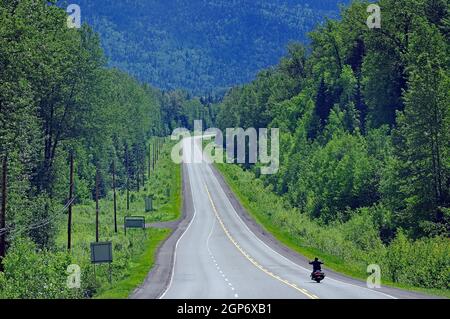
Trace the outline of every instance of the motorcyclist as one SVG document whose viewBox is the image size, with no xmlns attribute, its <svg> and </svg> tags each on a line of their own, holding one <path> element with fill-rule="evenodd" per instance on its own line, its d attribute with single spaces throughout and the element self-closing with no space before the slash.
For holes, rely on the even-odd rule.
<svg viewBox="0 0 450 319">
<path fill-rule="evenodd" d="M 313 274 L 317 271 L 321 271 L 321 265 L 324 264 L 323 262 L 319 261 L 320 260 L 316 257 L 314 261 L 309 262 L 310 265 L 313 265 L 313 270 L 312 274 Z"/>
</svg>

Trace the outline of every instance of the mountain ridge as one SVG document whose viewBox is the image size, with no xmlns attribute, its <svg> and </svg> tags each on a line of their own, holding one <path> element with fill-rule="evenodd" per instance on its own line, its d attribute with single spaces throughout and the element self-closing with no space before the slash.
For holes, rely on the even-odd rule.
<svg viewBox="0 0 450 319">
<path fill-rule="evenodd" d="M 338 0 L 314 1 L 298 1 L 284 0 L 268 1 L 180 0 L 166 2 L 159 0 L 148 1 L 138 0 L 113 1 L 99 0 L 94 2 L 87 0 L 78 1 L 82 11 L 82 18 L 101 34 L 103 49 L 110 60 L 110 65 L 128 72 L 141 81 L 146 82 L 165 90 L 183 88 L 194 94 L 202 94 L 226 90 L 233 85 L 245 83 L 253 79 L 260 70 L 275 65 L 286 52 L 286 45 L 292 41 L 307 42 L 307 33 L 327 17 L 334 17 L 338 15 L 338 3 L 343 2 Z"/>
</svg>

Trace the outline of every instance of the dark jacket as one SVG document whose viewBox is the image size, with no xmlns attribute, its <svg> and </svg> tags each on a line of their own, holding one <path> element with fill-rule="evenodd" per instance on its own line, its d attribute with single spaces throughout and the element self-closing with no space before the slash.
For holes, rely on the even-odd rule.
<svg viewBox="0 0 450 319">
<path fill-rule="evenodd" d="M 323 263 L 324 262 L 317 261 L 313 261 L 308 263 L 311 265 L 313 265 L 313 272 L 320 270 L 321 270 L 321 266 Z"/>
</svg>

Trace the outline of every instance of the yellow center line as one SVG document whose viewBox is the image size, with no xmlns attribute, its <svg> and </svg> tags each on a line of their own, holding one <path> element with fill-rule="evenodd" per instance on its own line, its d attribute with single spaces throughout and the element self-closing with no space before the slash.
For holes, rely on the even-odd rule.
<svg viewBox="0 0 450 319">
<path fill-rule="evenodd" d="M 256 267 L 262 271 L 266 274 L 279 281 L 300 292 L 305 295 L 311 299 L 320 299 L 315 295 L 310 293 L 305 289 L 300 288 L 286 280 L 282 279 L 280 276 L 276 275 L 271 272 L 267 270 L 257 262 L 246 252 L 238 245 L 236 240 L 233 238 L 224 224 L 212 199 L 211 195 L 207 186 L 206 183 L 204 183 L 207 194 L 213 208 L 215 215 L 228 238 L 235 247 L 239 250 L 242 255 Z"/>
</svg>

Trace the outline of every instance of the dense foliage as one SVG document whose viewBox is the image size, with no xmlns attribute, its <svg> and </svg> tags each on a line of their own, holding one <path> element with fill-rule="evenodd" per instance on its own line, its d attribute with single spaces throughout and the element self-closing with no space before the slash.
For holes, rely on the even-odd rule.
<svg viewBox="0 0 450 319">
<path fill-rule="evenodd" d="M 25 299 L 34 298 L 77 298 L 102 297 L 127 298 L 134 289 L 143 282 L 152 264 L 155 252 L 160 243 L 171 233 L 169 229 L 148 228 L 145 232 L 141 230 L 128 230 L 125 236 L 122 225 L 125 216 L 144 215 L 144 196 L 152 196 L 154 211 L 146 215 L 146 223 L 171 220 L 180 216 L 181 206 L 181 179 L 180 166 L 173 163 L 170 158 L 171 144 L 166 144 L 144 188 L 130 193 L 130 206 L 127 211 L 127 196 L 125 190 L 117 193 L 118 222 L 118 233 L 114 233 L 114 222 L 112 192 L 99 202 L 100 214 L 100 241 L 113 241 L 113 261 L 111 268 L 107 265 L 97 265 L 95 270 L 90 261 L 90 243 L 95 241 L 95 203 L 91 201 L 74 206 L 73 216 L 72 247 L 70 254 L 67 250 L 67 218 L 63 216 L 57 220 L 55 246 L 42 249 L 24 236 L 14 238 L 4 261 L 6 272 L 0 274 L 0 299 L 5 298 Z M 68 274 L 68 265 L 80 265 L 81 288 L 67 288 Z M 109 281 L 109 268 L 111 272 L 111 285 Z M 146 258 L 140 258 L 143 253 Z M 172 192 L 167 192 L 168 187 Z"/>
<path fill-rule="evenodd" d="M 377 237 L 385 244 L 399 242 L 402 235 L 410 239 L 441 237 L 448 238 L 450 231 L 450 140 L 449 1 L 407 0 L 381 0 L 382 16 L 382 29 L 369 29 L 366 24 L 368 3 L 356 1 L 342 12 L 342 20 L 326 22 L 311 33 L 311 46 L 291 45 L 288 54 L 277 67 L 261 72 L 252 83 L 232 89 L 219 107 L 217 122 L 220 127 L 278 127 L 281 133 L 281 165 L 279 174 L 261 177 L 266 185 L 271 185 L 275 192 L 287 198 L 292 205 L 323 226 L 350 221 L 362 210 L 374 212 L 364 217 L 376 229 Z M 258 174 L 258 167 L 252 169 Z"/>
<path fill-rule="evenodd" d="M 208 126 L 233 127 L 278 127 L 281 131 L 281 166 L 278 174 L 264 177 L 254 182 L 282 196 L 289 204 L 273 207 L 274 223 L 304 244 L 357 263 L 376 261 L 385 266 L 392 280 L 425 287 L 448 288 L 450 269 L 448 263 L 450 224 L 450 148 L 449 5 L 447 0 L 380 0 L 382 10 L 382 29 L 369 30 L 365 24 L 367 3 L 356 1 L 342 12 L 342 21 L 329 20 L 310 33 L 310 46 L 291 44 L 279 65 L 261 72 L 252 83 L 231 89 L 220 103 L 212 97 L 194 98 L 184 91 L 161 92 L 118 70 L 108 68 L 98 35 L 86 24 L 79 30 L 66 28 L 66 12 L 52 1 L 40 0 L 0 1 L 0 160 L 7 158 L 8 169 L 6 226 L 8 255 L 4 262 L 6 272 L 0 274 L 0 284 L 6 297 L 84 297 L 97 291 L 96 281 L 88 278 L 81 295 L 65 290 L 61 281 L 66 275 L 63 267 L 74 257 L 64 253 L 63 224 L 69 181 L 69 153 L 75 156 L 75 202 L 81 209 L 80 217 L 87 218 L 92 214 L 92 199 L 96 192 L 95 181 L 98 172 L 101 198 L 110 205 L 113 166 L 117 176 L 117 187 L 123 191 L 127 186 L 139 195 L 132 195 L 132 203 L 149 190 L 144 190 L 149 153 L 149 137 L 168 134 L 177 126 L 192 128 L 193 120 L 203 118 Z M 105 36 L 103 44 L 114 65 L 129 70 L 140 78 L 170 88 L 182 85 L 196 91 L 208 91 L 248 79 L 255 70 L 268 65 L 299 26 L 309 29 L 334 1 L 312 1 L 310 10 L 289 0 L 275 2 L 201 1 L 152 2 L 134 1 L 82 1 L 83 12 Z M 122 262 L 134 252 L 131 240 L 123 244 L 116 269 L 120 277 L 126 273 L 127 265 Z M 164 201 L 163 190 L 169 186 L 157 180 L 150 184 L 159 200 Z M 440 273 L 427 272 L 427 264 L 444 270 Z M 155 28 L 144 19 L 150 11 Z M 83 246 L 80 251 L 85 264 L 87 247 Z M 95 15 L 97 4 L 105 11 L 102 15 Z M 248 35 L 255 36 L 254 41 L 247 47 Z M 91 228 L 80 226 L 80 234 Z M 48 285 L 39 287 L 42 277 Z M 250 198 L 256 204 L 264 199 Z M 259 176 L 259 168 L 250 168 Z"/>
<path fill-rule="evenodd" d="M 145 146 L 146 138 L 152 133 L 162 131 L 158 124 L 159 104 L 150 89 L 139 84 L 120 72 L 104 69 L 104 60 L 97 37 L 86 25 L 80 31 L 66 28 L 66 13 L 55 6 L 48 6 L 46 1 L 1 1 L 0 51 L 0 110 L 0 151 L 2 158 L 7 154 L 9 171 L 7 227 L 26 227 L 42 219 L 52 219 L 68 192 L 67 158 L 69 152 L 74 152 L 76 160 L 76 193 L 77 202 L 91 197 L 96 167 L 100 170 L 103 195 L 109 188 L 109 171 L 113 159 L 117 162 L 120 184 L 124 182 L 123 153 L 127 146 L 135 157 L 140 155 L 137 150 Z M 53 222 L 32 231 L 30 235 L 40 246 L 51 246 L 54 236 Z M 130 164 L 130 170 L 134 172 L 137 168 Z"/>
<path fill-rule="evenodd" d="M 102 43 L 107 55 L 111 60 L 111 65 L 127 71 L 139 79 L 161 88 L 171 90 L 183 87 L 196 94 L 219 93 L 233 85 L 250 81 L 258 71 L 276 63 L 283 53 L 287 43 L 293 40 L 304 41 L 308 32 L 326 16 L 337 16 L 338 3 L 349 1 L 329 0 L 325 1 L 307 0 L 238 1 L 220 0 L 180 0 L 174 1 L 156 0 L 152 1 L 142 0 L 137 1 L 111 0 L 81 0 L 77 2 L 81 8 L 83 17 L 102 37 Z"/>
<path fill-rule="evenodd" d="M 435 294 L 441 294 L 448 297 L 450 285 L 450 246 L 447 238 L 441 237 L 413 240 L 407 237 L 403 231 L 399 231 L 395 239 L 388 245 L 384 245 L 380 238 L 379 228 L 386 210 L 380 205 L 356 210 L 346 222 L 336 221 L 329 225 L 320 225 L 298 209 L 293 207 L 283 198 L 273 193 L 270 186 L 265 186 L 261 179 L 256 179 L 253 172 L 245 171 L 238 166 L 222 164 L 218 166 L 228 182 L 249 211 L 266 229 L 274 233 L 277 238 L 287 245 L 310 258 L 319 257 L 324 260 L 327 266 L 344 273 L 364 279 L 367 278 L 367 265 L 376 264 L 380 266 L 382 284 L 394 283 L 409 287 L 419 287 L 431 289 L 426 291 Z"/>
<path fill-rule="evenodd" d="M 98 168 L 101 198 L 108 193 L 112 184 L 111 177 L 113 162 L 116 170 L 118 187 L 123 189 L 129 176 L 129 188 L 137 189 L 145 171 L 148 154 L 147 140 L 150 136 L 167 134 L 183 120 L 181 114 L 188 105 L 194 104 L 196 112 L 208 113 L 208 102 L 199 100 L 187 101 L 187 94 L 163 93 L 140 83 L 120 71 L 106 68 L 106 60 L 101 49 L 98 36 L 85 24 L 80 30 L 67 28 L 65 11 L 47 1 L 5 1 L 0 1 L 0 158 L 8 157 L 8 194 L 7 229 L 26 228 L 42 220 L 49 220 L 44 226 L 26 232 L 40 247 L 51 247 L 55 236 L 54 222 L 67 198 L 68 190 L 69 167 L 68 163 L 69 153 L 73 153 L 75 158 L 75 203 L 91 200 L 95 192 L 95 175 Z"/>
<path fill-rule="evenodd" d="M 115 282 L 127 275 L 131 258 L 145 249 L 156 249 L 156 245 L 168 232 L 151 229 L 147 240 L 124 238 L 122 234 L 113 236 L 112 209 L 112 171 L 116 176 L 116 187 L 119 191 L 130 190 L 131 210 L 125 211 L 119 201 L 119 226 L 125 213 L 133 213 L 135 205 L 140 205 L 136 211 L 143 212 L 142 195 L 154 195 L 158 211 L 153 216 L 156 220 L 177 218 L 179 207 L 167 202 L 166 188 L 170 186 L 175 201 L 179 201 L 178 185 L 168 184 L 179 177 L 168 158 L 158 173 L 148 173 L 150 163 L 160 142 L 149 137 L 165 135 L 182 121 L 181 112 L 190 105 L 195 105 L 195 112 L 207 115 L 210 101 L 197 99 L 188 102 L 186 93 L 164 93 L 138 81 L 123 72 L 108 67 L 97 35 L 86 24 L 80 29 L 67 28 L 67 13 L 56 5 L 56 1 L 34 0 L 12 1 L 3 0 L 0 4 L 0 161 L 7 159 L 6 187 L 0 186 L 1 194 L 6 191 L 6 228 L 0 229 L 0 234 L 6 234 L 7 257 L 1 262 L 5 272 L 0 274 L 0 298 L 42 298 L 87 297 L 95 293 L 106 280 L 108 274 L 100 272 L 98 281 L 93 277 L 89 259 L 89 240 L 93 240 L 95 211 L 93 201 L 97 191 L 96 183 L 98 171 L 98 192 L 100 199 L 101 219 L 109 221 L 101 226 L 102 239 L 112 239 L 116 258 L 113 266 Z M 67 254 L 67 204 L 69 200 L 69 154 L 74 156 L 74 177 L 72 254 Z M 67 266 L 73 262 L 83 267 L 83 288 L 75 291 L 66 289 Z M 180 108 L 180 113 L 173 112 L 172 108 Z M 165 184 L 157 181 L 164 178 Z M 118 197 L 123 201 L 124 193 Z"/>
</svg>

